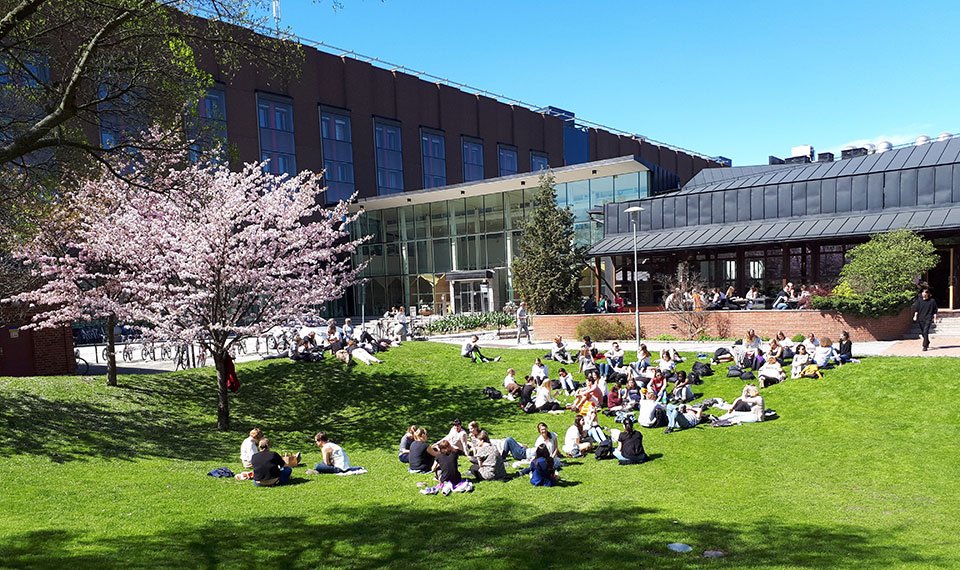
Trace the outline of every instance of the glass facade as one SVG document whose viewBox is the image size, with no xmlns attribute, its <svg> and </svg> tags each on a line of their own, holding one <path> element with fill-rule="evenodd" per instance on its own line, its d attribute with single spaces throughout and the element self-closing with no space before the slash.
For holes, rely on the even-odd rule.
<svg viewBox="0 0 960 570">
<path fill-rule="evenodd" d="M 549 169 L 549 161 L 547 155 L 543 153 L 535 152 L 531 152 L 531 172 L 538 172 Z"/>
<path fill-rule="evenodd" d="M 493 270 L 492 286 L 498 308 L 514 297 L 509 268 L 517 252 L 521 225 L 531 209 L 536 188 L 519 188 L 510 191 L 381 209 L 369 209 L 351 227 L 353 237 L 371 235 L 371 241 L 360 247 L 353 259 L 355 264 L 368 263 L 362 275 L 368 281 L 357 295 L 352 314 L 361 314 L 359 302 L 363 300 L 367 315 L 383 314 L 390 306 L 424 306 L 436 312 L 451 306 L 451 286 L 446 274 L 452 271 Z M 647 196 L 649 172 L 640 172 L 557 184 L 558 204 L 572 207 L 576 221 L 586 223 L 587 231 L 577 233 L 577 240 L 589 244 L 602 238 L 599 224 L 590 220 L 587 211 L 606 202 L 634 200 Z M 617 185 L 615 179 L 619 179 L 622 187 L 631 187 L 633 192 L 613 192 Z M 457 311 L 470 309 L 461 298 L 457 303 Z M 466 299 L 474 297 L 455 288 L 454 293 Z M 589 281 L 585 286 L 587 292 L 592 285 Z"/>
<path fill-rule="evenodd" d="M 352 129 L 350 116 L 343 112 L 321 108 L 321 139 L 324 162 L 324 175 L 327 187 L 325 194 L 326 203 L 332 203 L 350 198 L 355 192 L 355 187 L 352 144 Z"/>
<path fill-rule="evenodd" d="M 482 141 L 475 139 L 465 137 L 462 139 L 463 169 L 463 178 L 464 182 L 482 180 L 484 176 L 484 161 Z"/>
<path fill-rule="evenodd" d="M 374 121 L 378 195 L 385 195 L 397 193 L 404 191 L 401 134 L 401 130 L 398 124 L 380 119 Z"/>
<path fill-rule="evenodd" d="M 290 101 L 286 99 L 262 94 L 257 94 L 259 136 L 262 161 L 269 161 L 265 168 L 274 175 L 284 173 L 293 175 L 297 173 L 294 136 L 294 121 L 292 105 Z"/>
<path fill-rule="evenodd" d="M 421 145 L 423 172 L 423 189 L 446 186 L 445 140 L 442 132 L 421 128 Z"/>
</svg>

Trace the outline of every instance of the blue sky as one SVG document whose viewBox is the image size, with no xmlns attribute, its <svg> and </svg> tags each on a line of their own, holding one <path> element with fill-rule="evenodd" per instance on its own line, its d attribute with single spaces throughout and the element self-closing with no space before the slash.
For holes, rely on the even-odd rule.
<svg viewBox="0 0 960 570">
<path fill-rule="evenodd" d="M 912 141 L 919 134 L 960 133 L 960 44 L 956 39 L 960 2 L 826 1 L 710 1 L 574 1 L 344 0 L 342 9 L 332 11 L 329 1 L 282 0 L 282 22 L 297 34 L 538 105 L 552 105 L 571 110 L 583 118 L 710 155 L 725 155 L 739 165 L 765 163 L 768 155 L 788 156 L 792 145 L 812 144 L 819 153 L 856 142 L 886 140 L 896 144 Z"/>
</svg>

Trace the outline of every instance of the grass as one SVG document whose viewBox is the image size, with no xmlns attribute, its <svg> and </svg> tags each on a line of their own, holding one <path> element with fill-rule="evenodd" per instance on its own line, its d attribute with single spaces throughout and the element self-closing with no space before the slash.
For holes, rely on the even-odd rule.
<svg viewBox="0 0 960 570">
<path fill-rule="evenodd" d="M 433 439 L 444 435 L 451 419 L 477 420 L 496 437 L 511 435 L 530 445 L 541 419 L 562 436 L 571 416 L 523 415 L 512 403 L 482 399 L 481 387 L 499 386 L 508 365 L 525 373 L 536 354 L 529 350 L 504 350 L 501 364 L 475 365 L 460 357 L 457 346 L 411 342 L 387 354 L 383 366 L 344 368 L 336 363 L 261 362 L 238 366 L 243 388 L 233 400 L 233 433 L 215 432 L 215 387 L 212 370 L 122 377 L 120 389 L 77 378 L 0 379 L 0 453 L 3 457 L 0 529 L 0 567 L 30 568 L 337 567 L 357 568 L 518 567 L 792 568 L 960 568 L 960 490 L 956 444 L 960 437 L 960 418 L 952 397 L 960 362 L 950 359 L 875 358 L 827 372 L 825 381 L 794 380 L 763 391 L 769 405 L 781 414 L 776 421 L 724 429 L 701 427 L 664 436 L 661 430 L 644 430 L 647 451 L 660 456 L 646 465 L 625 467 L 588 458 L 571 462 L 561 473 L 568 485 L 554 489 L 532 488 L 525 479 L 479 484 L 474 494 L 435 498 L 418 495 L 415 483 L 427 477 L 409 475 L 396 459 L 395 446 L 408 422 L 427 426 Z M 320 456 L 308 441 L 315 431 L 327 430 L 369 474 L 352 477 L 309 477 L 296 468 L 292 486 L 269 489 L 205 476 L 215 466 L 237 466 L 239 443 L 254 424 L 263 427 L 278 449 L 301 449 L 310 464 Z M 718 372 L 696 391 L 732 400 L 743 384 Z M 677 554 L 665 549 L 670 541 L 692 544 L 693 553 Z M 724 550 L 726 557 L 714 561 L 699 556 L 706 549 Z"/>
</svg>

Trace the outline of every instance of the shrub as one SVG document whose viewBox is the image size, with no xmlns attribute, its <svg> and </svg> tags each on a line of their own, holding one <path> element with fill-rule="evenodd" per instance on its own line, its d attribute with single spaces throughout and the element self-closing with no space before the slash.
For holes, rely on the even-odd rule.
<svg viewBox="0 0 960 570">
<path fill-rule="evenodd" d="M 513 316 L 502 312 L 492 312 L 490 313 L 464 314 L 450 315 L 432 321 L 425 326 L 425 331 L 429 334 L 439 334 L 504 327 L 513 324 L 514 320 Z"/>
<path fill-rule="evenodd" d="M 661 334 L 654 338 L 654 340 L 661 341 L 675 341 L 680 339 L 674 335 L 670 334 Z"/>
<path fill-rule="evenodd" d="M 593 341 L 623 340 L 635 338 L 635 328 L 621 319 L 615 318 L 588 317 L 581 320 L 577 325 L 576 330 L 576 334 L 579 339 L 589 335 Z M 643 337 L 643 331 L 641 328 L 641 337 Z"/>
<path fill-rule="evenodd" d="M 805 335 L 801 333 L 797 333 L 791 337 L 792 342 L 796 343 L 800 343 L 804 341 L 806 339 Z"/>
<path fill-rule="evenodd" d="M 830 310 L 845 314 L 852 314 L 873 317 L 896 315 L 911 303 L 915 297 L 915 291 L 903 291 L 892 293 L 866 296 L 856 295 L 844 295 L 818 296 L 812 297 L 812 307 L 821 310 Z"/>
</svg>

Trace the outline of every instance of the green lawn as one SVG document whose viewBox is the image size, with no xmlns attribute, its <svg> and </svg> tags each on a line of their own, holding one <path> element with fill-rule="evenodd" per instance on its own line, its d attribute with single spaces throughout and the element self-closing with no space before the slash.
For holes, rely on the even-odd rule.
<svg viewBox="0 0 960 570">
<path fill-rule="evenodd" d="M 216 432 L 214 371 L 121 377 L 121 389 L 77 378 L 0 379 L 0 514 L 0 567 L 137 568 L 229 567 L 470 568 L 579 567 L 684 568 L 960 568 L 960 426 L 956 390 L 960 361 L 951 359 L 876 358 L 828 372 L 824 381 L 794 380 L 763 391 L 769 406 L 781 414 L 776 421 L 723 429 L 701 428 L 664 435 L 660 429 L 644 431 L 646 448 L 657 458 L 646 465 L 623 467 L 591 458 L 571 462 L 562 472 L 565 487 L 533 488 L 526 479 L 480 484 L 472 495 L 420 496 L 415 483 L 428 478 L 409 474 L 396 458 L 396 443 L 409 422 L 427 426 L 433 439 L 444 435 L 451 419 L 477 420 L 496 437 L 512 435 L 525 444 L 533 443 L 536 422 L 544 420 L 562 436 L 572 416 L 524 415 L 512 403 L 482 399 L 480 388 L 500 385 L 508 365 L 525 374 L 536 354 L 529 350 L 504 351 L 501 364 L 475 365 L 459 357 L 458 346 L 410 342 L 386 354 L 383 366 L 346 368 L 334 362 L 300 363 L 273 361 L 238 366 L 243 389 L 233 400 L 233 433 Z M 292 486 L 269 489 L 205 476 L 215 466 L 238 468 L 237 448 L 253 425 L 262 426 L 276 449 L 302 450 L 311 465 L 319 456 L 308 440 L 318 430 L 328 431 L 369 474 L 351 477 L 308 477 L 298 467 Z M 716 373 L 695 391 L 732 400 L 744 384 Z M 695 551 L 680 555 L 665 548 L 671 542 L 688 542 Z M 700 557 L 707 548 L 728 553 L 718 561 Z"/>
</svg>

